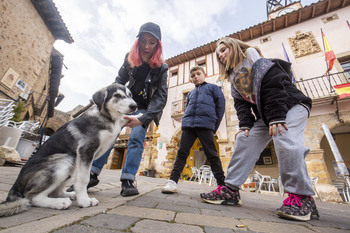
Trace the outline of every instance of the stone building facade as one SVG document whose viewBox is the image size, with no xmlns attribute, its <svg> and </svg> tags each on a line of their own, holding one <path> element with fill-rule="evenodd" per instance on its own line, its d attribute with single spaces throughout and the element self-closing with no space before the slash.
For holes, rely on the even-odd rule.
<svg viewBox="0 0 350 233">
<path fill-rule="evenodd" d="M 331 131 L 347 167 L 350 168 L 349 140 L 350 136 L 350 99 L 340 99 L 331 87 L 337 84 L 349 83 L 350 47 L 350 33 L 346 22 L 349 18 L 350 12 L 350 3 L 342 0 L 325 0 L 295 10 L 246 29 L 227 36 L 237 38 L 261 49 L 264 57 L 286 59 L 284 54 L 283 45 L 290 60 L 296 81 L 296 86 L 313 100 L 313 107 L 305 131 L 305 144 L 311 149 L 306 161 L 310 177 L 319 177 L 317 188 L 324 201 L 340 201 L 340 196 L 331 182 L 337 178 L 334 169 L 334 158 L 321 125 L 326 124 Z M 207 82 L 216 84 L 222 87 L 226 101 L 226 111 L 222 122 L 215 136 L 217 149 L 225 171 L 231 158 L 234 147 L 234 136 L 237 131 L 238 121 L 230 92 L 230 84 L 218 82 L 218 66 L 215 53 L 216 41 L 214 41 L 166 60 L 169 65 L 168 92 L 168 101 L 159 128 L 153 127 L 149 132 L 145 145 L 142 162 L 139 170 L 140 174 L 151 166 L 156 168 L 157 174 L 161 177 L 168 178 L 173 167 L 179 145 L 181 133 L 181 118 L 183 114 L 185 96 L 193 87 L 189 80 L 189 69 L 195 65 L 203 66 L 207 73 Z M 274 151 L 273 143 L 270 143 L 262 154 L 255 168 L 261 173 L 277 178 L 279 174 L 277 158 Z M 198 166 L 205 163 L 204 155 L 199 141 L 196 141 L 191 151 L 182 174 L 185 179 L 191 176 L 191 166 Z M 326 69 L 323 44 L 320 28 L 322 28 L 332 46 L 337 59 L 329 77 L 324 76 Z M 117 143 L 125 150 L 127 138 L 120 139 Z M 122 152 L 115 157 L 123 157 Z"/>
<path fill-rule="evenodd" d="M 71 44 L 73 40 L 61 18 L 54 3 L 50 0 L 24 0 L 20 1 L 2 0 L 0 2 L 1 15 L 0 20 L 0 98 L 9 99 L 13 100 L 17 102 L 21 101 L 25 103 L 25 111 L 22 115 L 23 120 L 32 120 L 44 123 L 48 118 L 53 116 L 56 99 L 58 95 L 58 88 L 60 83 L 63 55 L 53 48 L 53 45 L 56 40 L 61 39 Z"/>
</svg>

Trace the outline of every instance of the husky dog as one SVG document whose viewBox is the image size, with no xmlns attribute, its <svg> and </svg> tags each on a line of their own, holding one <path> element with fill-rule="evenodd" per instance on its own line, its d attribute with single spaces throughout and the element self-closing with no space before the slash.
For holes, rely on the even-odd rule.
<svg viewBox="0 0 350 233">
<path fill-rule="evenodd" d="M 99 203 L 97 199 L 88 197 L 87 188 L 92 161 L 96 159 L 111 147 L 119 135 L 123 125 L 128 122 L 124 118 L 124 114 L 130 114 L 137 110 L 137 105 L 132 98 L 130 90 L 124 86 L 116 83 L 108 86 L 96 92 L 92 98 L 95 104 L 81 116 L 71 121 L 64 125 L 48 139 L 36 153 L 27 162 L 21 170 L 17 179 L 8 194 L 6 201 L 0 204 L 0 216 L 9 216 L 26 210 L 28 205 L 58 209 L 67 209 L 72 204 L 72 200 L 76 199 L 79 206 L 84 207 L 95 206 Z M 75 180 L 74 186 L 75 192 L 64 192 L 66 182 L 73 176 Z"/>
</svg>

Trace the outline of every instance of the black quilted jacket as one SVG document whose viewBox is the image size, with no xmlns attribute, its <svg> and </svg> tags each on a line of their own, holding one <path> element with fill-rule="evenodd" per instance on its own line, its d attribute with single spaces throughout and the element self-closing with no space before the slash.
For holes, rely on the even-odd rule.
<svg viewBox="0 0 350 233">
<path fill-rule="evenodd" d="M 165 62 L 160 68 L 151 69 L 145 80 L 145 87 L 147 91 L 148 100 L 148 104 L 147 111 L 142 116 L 138 118 L 142 123 L 143 126 L 146 127 L 150 124 L 153 119 L 158 127 L 162 113 L 163 109 L 166 105 L 168 88 L 167 84 L 168 70 L 168 66 Z M 130 89 L 134 85 L 135 81 L 134 76 L 136 73 L 137 67 L 131 68 L 127 60 L 128 53 L 125 58 L 124 63 L 120 69 L 116 78 L 115 82 L 120 84 L 125 85 Z"/>
<path fill-rule="evenodd" d="M 271 59 L 261 58 L 253 64 L 251 77 L 253 82 L 254 93 L 256 97 L 256 105 L 245 100 L 234 87 L 231 83 L 231 93 L 234 99 L 234 106 L 236 110 L 239 121 L 239 127 L 242 129 L 250 129 L 256 120 L 262 118 L 266 125 L 268 126 L 273 123 L 284 123 L 288 111 L 297 104 L 301 104 L 310 111 L 312 104 L 312 102 L 310 98 L 306 96 L 292 83 L 291 64 L 285 61 L 278 59 Z M 254 115 L 252 112 L 253 109 Z"/>
</svg>

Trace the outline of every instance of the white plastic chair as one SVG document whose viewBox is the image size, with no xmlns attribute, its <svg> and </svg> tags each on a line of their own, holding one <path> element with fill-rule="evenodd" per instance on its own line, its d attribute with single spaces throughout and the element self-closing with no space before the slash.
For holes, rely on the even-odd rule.
<svg viewBox="0 0 350 233">
<path fill-rule="evenodd" d="M 213 186 L 211 185 L 216 186 L 217 186 L 217 182 L 215 177 L 214 176 L 213 172 L 211 170 L 210 175 L 209 182 L 209 186 Z"/>
<path fill-rule="evenodd" d="M 257 192 L 261 192 L 262 186 L 264 185 L 268 187 L 268 191 L 271 191 L 271 186 L 274 192 L 275 192 L 274 184 L 278 184 L 277 181 L 277 179 L 272 180 L 272 178 L 271 177 L 267 175 L 263 175 L 259 173 L 259 172 L 255 170 L 254 172 L 257 176 L 259 180 L 259 187 L 257 191 Z"/>
<path fill-rule="evenodd" d="M 190 178 L 190 182 L 193 178 L 193 181 L 200 180 L 200 173 L 199 169 L 193 166 L 191 166 L 192 172 L 192 176 Z"/>
<path fill-rule="evenodd" d="M 14 114 L 13 109 L 14 105 L 15 107 L 14 101 L 5 99 L 0 99 L 0 127 L 3 126 L 7 126 L 9 122 L 10 118 L 11 120 Z"/>
<path fill-rule="evenodd" d="M 349 203 L 350 201 L 350 199 L 349 188 L 345 180 L 341 179 L 336 179 L 338 180 L 333 181 L 333 184 L 337 189 L 339 193 L 342 197 L 345 202 Z"/>
<path fill-rule="evenodd" d="M 202 165 L 199 170 L 200 172 L 200 177 L 199 184 L 202 184 L 204 181 L 204 185 L 208 180 L 209 182 L 211 174 L 211 170 L 210 166 L 206 165 Z"/>
<path fill-rule="evenodd" d="M 317 195 L 321 202 L 322 202 L 322 200 L 316 188 L 316 185 L 318 181 L 319 177 L 317 176 L 313 177 L 311 177 L 312 185 L 314 191 Z"/>
</svg>

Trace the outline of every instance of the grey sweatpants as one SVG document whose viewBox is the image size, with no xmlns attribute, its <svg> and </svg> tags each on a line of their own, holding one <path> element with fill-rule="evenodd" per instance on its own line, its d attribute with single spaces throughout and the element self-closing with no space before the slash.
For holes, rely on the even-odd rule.
<svg viewBox="0 0 350 233">
<path fill-rule="evenodd" d="M 270 141 L 273 140 L 278 160 L 281 179 L 285 192 L 301 195 L 314 195 L 311 179 L 308 174 L 305 162 L 305 158 L 309 152 L 308 148 L 304 146 L 304 130 L 307 122 L 308 112 L 304 106 L 296 105 L 288 111 L 286 118 L 286 122 L 288 130 L 283 129 L 282 136 L 277 131 L 277 136 L 269 136 L 269 129 L 262 120 L 256 121 L 250 130 L 247 138 L 244 132 L 238 134 L 235 143 L 234 151 L 228 167 L 225 183 L 231 188 L 238 189 L 246 180 L 250 174 L 259 158 L 261 153 Z"/>
</svg>

